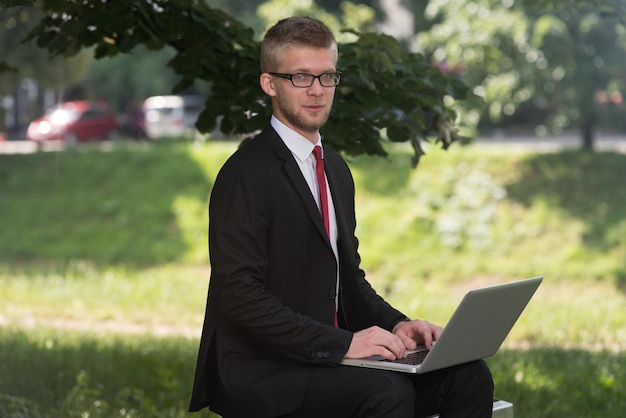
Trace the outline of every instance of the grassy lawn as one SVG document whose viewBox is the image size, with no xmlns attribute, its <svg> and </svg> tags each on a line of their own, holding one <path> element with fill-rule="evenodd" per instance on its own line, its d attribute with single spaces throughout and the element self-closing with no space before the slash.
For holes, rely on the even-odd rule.
<svg viewBox="0 0 626 418">
<path fill-rule="evenodd" d="M 110 417 L 185 417 L 209 277 L 206 237 L 208 195 L 217 170 L 237 145 L 226 142 L 201 145 L 123 143 L 107 150 L 88 146 L 69 152 L 0 156 L 0 417 Z M 393 148 L 389 159 L 362 157 L 350 159 L 357 188 L 358 232 L 364 266 L 376 288 L 407 314 L 444 324 L 465 291 L 473 287 L 544 274 L 545 280 L 500 351 L 488 361 L 496 378 L 496 395 L 515 404 L 515 417 L 618 417 L 626 408 L 626 359 L 622 351 L 626 344 L 626 193 L 622 193 L 626 159 L 625 154 L 569 152 L 538 154 L 472 146 L 444 151 L 430 149 L 417 170 L 410 169 L 408 150 Z"/>
</svg>

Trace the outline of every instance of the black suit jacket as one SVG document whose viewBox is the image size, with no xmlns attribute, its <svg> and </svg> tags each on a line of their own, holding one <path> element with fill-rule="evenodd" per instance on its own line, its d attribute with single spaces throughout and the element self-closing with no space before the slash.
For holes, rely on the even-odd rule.
<svg viewBox="0 0 626 418">
<path fill-rule="evenodd" d="M 302 402 L 310 367 L 336 367 L 347 351 L 354 331 L 375 325 L 388 329 L 404 315 L 390 306 L 373 291 L 359 266 L 358 242 L 355 236 L 354 185 L 348 166 L 340 156 L 328 150 L 324 154 L 326 172 L 337 216 L 340 266 L 339 328 L 333 327 L 337 262 L 326 234 L 319 210 L 294 158 L 274 129 L 268 126 L 263 132 L 243 146 L 225 163 L 215 181 L 209 205 L 209 247 L 212 271 L 190 409 L 195 411 L 210 405 L 210 409 L 227 416 L 279 416 L 295 410 Z"/>
</svg>

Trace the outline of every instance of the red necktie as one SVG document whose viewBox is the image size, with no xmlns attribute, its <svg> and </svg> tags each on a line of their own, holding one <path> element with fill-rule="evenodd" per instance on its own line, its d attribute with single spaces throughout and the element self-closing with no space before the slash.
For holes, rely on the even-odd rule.
<svg viewBox="0 0 626 418">
<path fill-rule="evenodd" d="M 316 175 L 319 188 L 320 196 L 320 201 L 321 211 L 325 228 L 328 236 L 330 237 L 329 217 L 328 200 L 327 190 L 326 185 L 326 181 L 324 169 L 324 163 L 322 157 L 322 151 L 320 146 L 315 146 L 313 152 L 315 156 L 316 160 Z"/>
<path fill-rule="evenodd" d="M 329 213 L 328 202 L 328 198 L 324 168 L 324 163 L 322 157 L 322 150 L 320 146 L 315 146 L 313 151 L 316 161 L 316 175 L 320 193 L 320 203 L 325 229 L 329 238 L 330 238 Z M 337 312 L 335 308 L 334 317 L 334 325 L 338 328 L 338 321 Z"/>
</svg>

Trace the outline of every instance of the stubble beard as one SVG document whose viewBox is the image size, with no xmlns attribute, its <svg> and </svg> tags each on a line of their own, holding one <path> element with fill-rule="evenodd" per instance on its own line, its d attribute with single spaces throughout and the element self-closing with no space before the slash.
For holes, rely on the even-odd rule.
<svg viewBox="0 0 626 418">
<path fill-rule="evenodd" d="M 315 119 L 311 118 L 307 119 L 297 111 L 294 106 L 291 106 L 279 96 L 277 99 L 278 106 L 287 122 L 295 128 L 304 132 L 315 133 L 327 122 L 330 112 L 329 108 L 326 108 L 323 115 Z"/>
</svg>

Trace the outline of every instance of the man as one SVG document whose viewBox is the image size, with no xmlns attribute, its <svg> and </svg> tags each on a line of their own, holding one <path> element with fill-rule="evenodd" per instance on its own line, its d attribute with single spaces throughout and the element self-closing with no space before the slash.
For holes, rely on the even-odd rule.
<svg viewBox="0 0 626 418">
<path fill-rule="evenodd" d="M 390 359 L 402 358 L 418 344 L 432 345 L 443 329 L 424 320 L 410 320 L 375 293 L 359 266 L 358 242 L 355 233 L 354 185 L 348 166 L 337 154 L 323 148 L 323 161 L 316 162 L 314 147 L 323 145 L 319 131 L 329 117 L 336 85 L 342 76 L 337 70 L 337 45 L 331 31 L 319 21 L 302 16 L 281 20 L 267 32 L 262 45 L 260 86 L 272 100 L 273 116 L 265 130 L 238 150 L 223 166 L 213 187 L 209 208 L 209 244 L 212 272 L 190 410 L 195 411 L 207 407 L 225 417 L 296 417 L 300 418 L 397 417 L 427 416 L 438 412 L 443 417 L 491 417 L 493 386 L 490 372 L 482 361 L 419 376 L 339 365 L 343 358 L 358 358 L 378 354 Z M 324 165 L 326 179 L 317 180 L 316 168 Z"/>
</svg>

